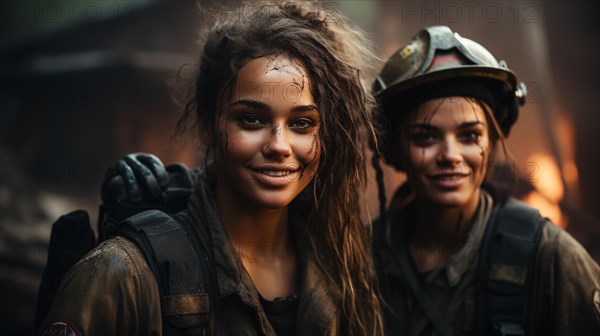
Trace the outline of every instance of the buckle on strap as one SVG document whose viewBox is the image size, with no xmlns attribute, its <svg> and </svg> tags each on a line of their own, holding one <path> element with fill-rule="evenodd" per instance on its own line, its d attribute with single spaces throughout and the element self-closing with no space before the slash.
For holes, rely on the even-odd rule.
<svg viewBox="0 0 600 336">
<path fill-rule="evenodd" d="M 520 324 L 514 323 L 497 323 L 493 325 L 494 335 L 503 336 L 524 336 L 525 334 L 523 328 Z"/>
</svg>

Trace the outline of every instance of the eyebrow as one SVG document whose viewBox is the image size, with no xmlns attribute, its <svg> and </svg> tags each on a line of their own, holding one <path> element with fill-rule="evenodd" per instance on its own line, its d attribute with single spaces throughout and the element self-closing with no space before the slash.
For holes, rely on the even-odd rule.
<svg viewBox="0 0 600 336">
<path fill-rule="evenodd" d="M 233 102 L 229 104 L 230 106 L 241 105 L 261 110 L 270 111 L 271 107 L 266 103 L 250 99 L 241 99 Z M 309 104 L 307 105 L 301 105 L 295 106 L 289 111 L 296 113 L 311 111 L 318 111 L 317 105 Z"/>
<path fill-rule="evenodd" d="M 433 130 L 437 129 L 437 128 L 429 124 L 420 123 L 416 123 L 411 125 L 410 124 L 410 129 L 418 129 Z"/>
<path fill-rule="evenodd" d="M 254 100 L 245 99 L 241 99 L 233 102 L 228 105 L 232 106 L 239 105 L 243 105 L 249 107 L 262 110 L 270 110 L 270 109 L 269 105 L 265 104 L 265 103 Z"/>
<path fill-rule="evenodd" d="M 465 122 L 460 125 L 459 128 L 468 128 L 473 127 L 479 125 L 486 126 L 486 124 L 484 122 L 480 121 L 472 121 L 470 122 Z"/>
<path fill-rule="evenodd" d="M 302 112 L 313 111 L 318 112 L 318 109 L 316 105 L 310 104 L 308 105 L 302 105 L 296 106 L 291 109 L 291 112 Z"/>
<path fill-rule="evenodd" d="M 410 129 L 415 129 L 413 128 L 428 130 L 434 130 L 438 129 L 437 127 L 430 125 L 432 124 L 420 123 L 417 123 L 410 125 Z M 473 121 L 469 122 L 465 122 L 459 125 L 458 128 L 463 129 L 470 128 L 479 125 L 486 126 L 485 122 L 479 121 Z"/>
</svg>

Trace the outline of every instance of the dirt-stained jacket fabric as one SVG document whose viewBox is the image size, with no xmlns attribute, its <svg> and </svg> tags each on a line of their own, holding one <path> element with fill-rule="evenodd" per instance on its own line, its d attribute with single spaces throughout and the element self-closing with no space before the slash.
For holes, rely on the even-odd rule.
<svg viewBox="0 0 600 336">
<path fill-rule="evenodd" d="M 93 250 L 75 265 L 63 279 L 52 307 L 40 330 L 40 334 L 58 334 L 62 332 L 68 336 L 70 331 L 82 335 L 162 335 L 162 329 L 159 290 L 154 276 L 141 251 L 131 242 L 119 236 L 106 241 Z M 212 246 L 214 265 L 218 287 L 218 308 L 216 314 L 216 335 L 276 335 L 260 303 L 258 293 L 234 248 L 217 218 L 213 190 L 214 186 L 200 178 L 186 210 L 182 214 L 188 218 L 198 232 L 205 230 L 209 235 L 198 235 L 205 246 Z M 324 276 L 316 265 L 312 250 L 304 234 L 302 217 L 290 209 L 290 224 L 295 235 L 298 252 L 299 282 L 297 324 L 297 335 L 340 335 L 339 293 L 326 285 Z"/>
<path fill-rule="evenodd" d="M 546 221 L 542 230 L 542 235 L 536 258 L 536 279 L 533 296 L 528 310 L 529 319 L 524 331 L 529 335 L 600 335 L 600 269 L 581 245 L 562 229 Z M 471 335 L 473 331 L 475 308 L 475 280 L 481 240 L 494 205 L 491 196 L 484 190 L 465 244 L 441 266 L 421 276 L 421 284 L 445 321 L 449 329 L 448 335 Z M 406 234 L 404 225 L 410 225 L 410 205 L 391 212 L 388 228 L 380 231 L 379 242 L 386 242 L 375 246 L 375 252 L 380 261 L 377 268 L 385 299 L 388 305 L 383 307 L 387 335 L 439 335 L 413 295 L 397 258 L 407 251 Z"/>
</svg>

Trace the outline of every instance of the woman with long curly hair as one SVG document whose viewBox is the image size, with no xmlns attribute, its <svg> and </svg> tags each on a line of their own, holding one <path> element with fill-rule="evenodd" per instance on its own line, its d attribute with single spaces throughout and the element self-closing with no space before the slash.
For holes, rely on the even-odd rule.
<svg viewBox="0 0 600 336">
<path fill-rule="evenodd" d="M 210 298 L 216 319 L 209 330 L 218 334 L 271 335 L 374 335 L 380 333 L 381 324 L 370 253 L 370 238 L 359 214 L 361 195 L 367 181 L 363 146 L 374 134 L 370 116 L 375 101 L 365 88 L 362 72 L 374 58 L 364 35 L 335 13 L 325 12 L 305 3 L 263 4 L 262 5 L 216 25 L 209 32 L 201 52 L 192 92 L 179 128 L 196 131 L 207 150 L 206 167 L 199 175 L 187 206 L 178 216 L 186 221 L 210 255 L 211 273 L 215 276 L 218 289 L 216 295 Z M 87 335 L 102 334 L 161 334 L 173 320 L 164 316 L 165 297 L 161 299 L 157 281 L 138 247 L 122 236 L 106 240 L 72 268 L 62 282 L 56 298 L 41 331 L 67 330 Z M 180 328 L 196 328 L 188 320 L 178 319 Z"/>
</svg>

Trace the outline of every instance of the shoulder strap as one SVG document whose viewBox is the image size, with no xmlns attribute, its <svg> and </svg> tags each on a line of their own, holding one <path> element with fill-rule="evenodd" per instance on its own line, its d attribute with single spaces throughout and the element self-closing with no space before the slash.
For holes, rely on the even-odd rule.
<svg viewBox="0 0 600 336">
<path fill-rule="evenodd" d="M 408 251 L 404 250 L 399 259 L 399 264 L 411 290 L 425 314 L 426 314 L 429 320 L 433 325 L 439 335 L 453 335 L 452 331 L 449 327 L 442 315 L 438 310 L 435 304 L 432 302 L 430 297 L 426 291 L 419 282 L 413 268 L 410 264 L 408 258 Z"/>
<path fill-rule="evenodd" d="M 476 286 L 475 331 L 477 335 L 525 335 L 525 327 L 527 319 L 528 303 L 532 296 L 535 273 L 536 254 L 539 244 L 544 218 L 540 216 L 539 211 L 529 207 L 517 200 L 509 200 L 505 205 L 495 207 L 492 214 L 481 244 Z"/>
<path fill-rule="evenodd" d="M 213 318 L 214 312 L 211 308 L 210 296 L 214 298 L 212 282 L 214 273 L 209 262 L 208 254 L 191 229 L 181 217 L 173 217 L 159 210 L 148 210 L 135 215 L 122 222 L 117 231 L 118 235 L 123 236 L 136 244 L 143 253 L 157 280 L 161 297 L 161 307 L 163 319 L 163 330 L 165 334 L 183 334 L 191 330 L 199 334 L 209 334 L 214 331 Z"/>
</svg>

